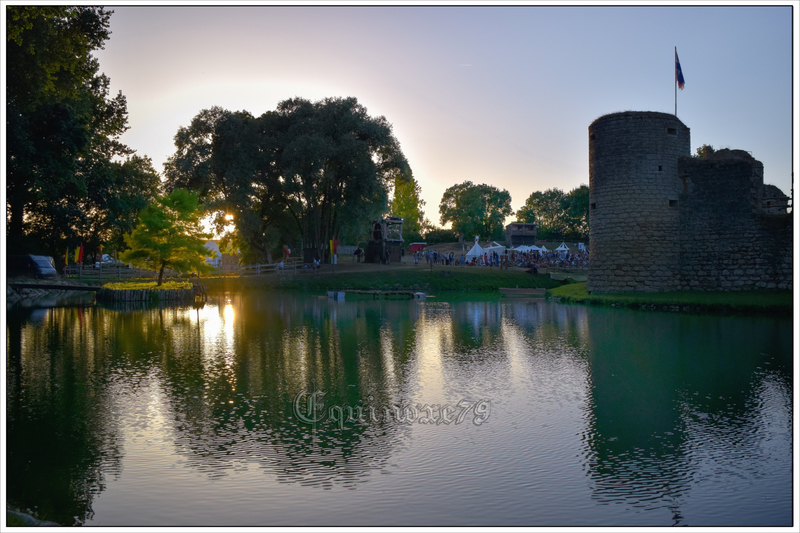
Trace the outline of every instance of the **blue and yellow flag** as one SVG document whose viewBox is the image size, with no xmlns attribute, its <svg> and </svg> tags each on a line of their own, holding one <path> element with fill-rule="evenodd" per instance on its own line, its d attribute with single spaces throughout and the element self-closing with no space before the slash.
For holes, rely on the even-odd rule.
<svg viewBox="0 0 800 533">
<path fill-rule="evenodd" d="M 684 89 L 685 82 L 679 60 L 676 48 L 675 51 L 675 79 L 678 85 L 678 88 L 682 90 Z"/>
</svg>

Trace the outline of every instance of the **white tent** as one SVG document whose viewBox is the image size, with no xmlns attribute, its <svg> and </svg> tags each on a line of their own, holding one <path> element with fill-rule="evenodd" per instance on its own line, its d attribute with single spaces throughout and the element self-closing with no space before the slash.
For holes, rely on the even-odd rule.
<svg viewBox="0 0 800 533">
<path fill-rule="evenodd" d="M 522 245 L 518 247 L 513 250 L 520 252 L 540 251 L 540 248 L 539 248 L 534 245 Z"/>
<path fill-rule="evenodd" d="M 570 251 L 568 247 L 566 246 L 565 242 L 562 242 L 556 249 L 556 251 Z"/>
<path fill-rule="evenodd" d="M 493 252 L 500 254 L 504 253 L 506 249 L 506 247 L 497 243 L 493 241 L 491 246 L 484 248 L 483 247 L 483 251 L 489 254 Z"/>
<path fill-rule="evenodd" d="M 540 247 L 540 251 L 544 253 L 548 252 L 549 251 L 544 244 Z"/>
<path fill-rule="evenodd" d="M 208 240 L 203 246 L 211 252 L 213 253 L 212 257 L 206 258 L 206 263 L 207 263 L 213 266 L 219 266 L 221 255 L 218 244 L 218 241 L 212 240 Z"/>
<path fill-rule="evenodd" d="M 474 258 L 477 259 L 482 258 L 485 251 L 480 245 L 476 242 L 472 248 L 468 251 L 465 257 L 468 261 Z"/>
</svg>

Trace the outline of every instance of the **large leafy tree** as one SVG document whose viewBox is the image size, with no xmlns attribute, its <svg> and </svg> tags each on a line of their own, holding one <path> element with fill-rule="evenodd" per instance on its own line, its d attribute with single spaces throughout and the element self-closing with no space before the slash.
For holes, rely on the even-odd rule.
<svg viewBox="0 0 800 533">
<path fill-rule="evenodd" d="M 533 223 L 537 223 L 538 235 L 545 237 L 560 232 L 562 228 L 561 223 L 561 219 L 563 204 L 564 192 L 556 188 L 552 188 L 545 191 L 535 191 L 526 200 L 524 206 L 517 211 L 517 220 L 521 222 Z"/>
<path fill-rule="evenodd" d="M 195 116 L 188 127 L 181 127 L 175 137 L 176 152 L 170 157 L 165 166 L 168 188 L 183 187 L 196 191 L 199 195 L 206 213 L 211 215 L 217 232 L 223 235 L 223 239 L 239 250 L 246 262 L 272 262 L 271 249 L 278 245 L 282 236 L 289 233 L 288 227 L 290 223 L 283 214 L 283 209 L 276 209 L 275 188 L 266 186 L 272 165 L 265 164 L 264 145 L 265 137 L 261 132 L 261 121 L 246 112 L 232 112 L 219 107 L 211 107 Z M 232 223 L 234 231 L 227 230 Z"/>
<path fill-rule="evenodd" d="M 199 192 L 208 211 L 216 214 L 219 226 L 231 216 L 236 229 L 233 237 L 250 255 L 251 260 L 270 260 L 270 249 L 279 240 L 301 239 L 306 248 L 315 248 L 322 256 L 328 241 L 368 223 L 370 218 L 388 211 L 388 195 L 391 184 L 398 177 L 410 175 L 407 163 L 386 119 L 371 117 L 355 98 L 330 98 L 317 102 L 297 98 L 281 102 L 276 109 L 256 118 L 245 112 L 235 113 L 219 108 L 201 111 L 188 128 L 181 128 L 175 138 L 177 151 L 166 164 L 167 184 L 168 188 L 187 187 Z"/>
<path fill-rule="evenodd" d="M 159 272 L 157 285 L 161 286 L 165 269 L 170 268 L 180 272 L 193 271 L 207 272 L 210 268 L 205 259 L 211 257 L 211 253 L 204 245 L 210 235 L 203 233 L 200 222 L 200 212 L 197 195 L 184 189 L 176 189 L 166 196 L 157 199 L 142 210 L 139 216 L 139 224 L 132 232 L 124 237 L 129 249 L 122 254 L 123 261 Z"/>
<path fill-rule="evenodd" d="M 553 188 L 543 191 L 536 191 L 529 196 L 523 207 L 517 211 L 517 219 L 521 222 L 536 222 L 538 234 L 541 238 L 576 239 L 585 239 L 588 235 L 589 188 L 585 185 L 581 186 L 565 194 L 561 189 Z"/>
<path fill-rule="evenodd" d="M 99 7 L 79 6 L 8 6 L 7 11 L 7 123 L 7 235 L 9 248 L 20 251 L 47 251 L 59 258 L 64 247 L 83 242 L 100 242 L 116 220 L 129 218 L 153 192 L 152 168 L 145 170 L 149 178 L 126 184 L 119 197 L 139 196 L 140 201 L 113 202 L 120 176 L 132 164 L 142 167 L 142 160 L 120 161 L 133 152 L 117 140 L 127 128 L 127 105 L 124 95 L 109 97 L 109 79 L 99 72 L 99 65 L 92 52 L 101 48 L 110 34 L 108 29 L 111 13 Z M 119 211 L 127 204 L 131 211 Z"/>
<path fill-rule="evenodd" d="M 588 238 L 589 222 L 589 189 L 587 185 L 582 185 L 568 192 L 564 198 L 564 224 L 565 228 L 564 239 L 581 240 Z"/>
<path fill-rule="evenodd" d="M 458 232 L 461 240 L 465 236 L 471 236 L 475 235 L 484 238 L 498 238 L 502 237 L 505 218 L 514 214 L 511 205 L 511 197 L 507 190 L 501 190 L 493 186 L 484 184 L 476 185 L 469 181 L 449 187 L 444 193 L 439 207 L 441 224 L 450 223 L 454 231 Z"/>
<path fill-rule="evenodd" d="M 28 231 L 25 237 L 41 245 L 48 250 L 59 250 L 68 242 L 82 242 L 87 250 L 96 251 L 101 243 L 108 249 L 122 250 L 125 246 L 123 236 L 136 226 L 138 213 L 155 198 L 160 181 L 149 158 L 133 155 L 121 161 L 104 160 L 96 162 L 90 173 L 85 194 L 43 199 L 41 205 L 27 216 Z M 73 236 L 67 241 L 67 235 Z M 59 260 L 63 254 L 58 254 Z"/>
</svg>

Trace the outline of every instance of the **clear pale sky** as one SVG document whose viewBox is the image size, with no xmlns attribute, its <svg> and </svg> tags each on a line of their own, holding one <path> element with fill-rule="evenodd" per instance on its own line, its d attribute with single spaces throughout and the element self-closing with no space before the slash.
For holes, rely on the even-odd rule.
<svg viewBox="0 0 800 533">
<path fill-rule="evenodd" d="M 111 36 L 98 56 L 101 70 L 110 77 L 112 94 L 120 90 L 127 96 L 130 129 L 121 139 L 140 154 L 151 157 L 157 171 L 174 151 L 173 138 L 179 127 L 187 125 L 200 110 L 216 105 L 260 115 L 288 98 L 356 97 L 372 116 L 386 116 L 421 187 L 426 217 L 439 224 L 438 206 L 445 188 L 467 180 L 509 190 L 516 211 L 532 192 L 555 187 L 567 191 L 588 182 L 588 125 L 601 115 L 624 110 L 674 112 L 674 49 L 676 45 L 687 86 L 678 93 L 678 116 L 691 130 L 692 153 L 700 145 L 747 150 L 764 164 L 765 181 L 790 194 L 793 165 L 792 133 L 797 114 L 797 90 L 793 91 L 792 16 L 797 27 L 797 1 L 774 7 L 471 6 L 445 7 L 406 6 L 338 7 L 303 6 L 205 7 L 112 6 Z"/>
</svg>

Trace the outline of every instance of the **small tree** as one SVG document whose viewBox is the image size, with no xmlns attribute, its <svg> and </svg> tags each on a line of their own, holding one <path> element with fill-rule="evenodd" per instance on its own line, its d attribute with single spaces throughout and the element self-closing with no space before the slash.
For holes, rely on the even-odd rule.
<svg viewBox="0 0 800 533">
<path fill-rule="evenodd" d="M 122 261 L 146 268 L 159 271 L 157 286 L 162 285 L 164 271 L 167 267 L 180 271 L 191 271 L 208 272 L 211 268 L 206 262 L 206 258 L 211 257 L 211 252 L 203 245 L 210 235 L 203 233 L 200 226 L 198 203 L 197 195 L 184 189 L 177 189 L 165 197 L 159 198 L 140 212 L 138 225 L 134 231 L 124 237 L 125 243 L 131 248 L 122 254 Z"/>
<path fill-rule="evenodd" d="M 716 151 L 712 145 L 703 144 L 703 145 L 697 148 L 694 157 L 702 159 L 706 159 Z"/>
</svg>

